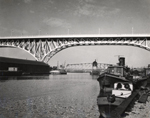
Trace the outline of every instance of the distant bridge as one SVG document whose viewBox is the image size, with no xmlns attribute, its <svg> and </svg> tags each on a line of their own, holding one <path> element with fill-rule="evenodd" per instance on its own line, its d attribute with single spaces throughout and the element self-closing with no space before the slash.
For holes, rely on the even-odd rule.
<svg viewBox="0 0 150 118">
<path fill-rule="evenodd" d="M 92 70 L 93 69 L 92 64 L 93 63 L 81 63 L 77 64 L 68 64 L 66 65 L 66 69 L 67 69 L 70 70 L 68 69 L 73 70 Z M 98 63 L 97 65 L 97 69 L 104 70 L 108 68 L 108 66 L 112 65 L 112 64 Z"/>
<path fill-rule="evenodd" d="M 47 36 L 33 36 L 15 37 L 0 37 L 0 47 L 13 47 L 22 49 L 30 54 L 38 61 L 42 61 L 46 63 L 57 53 L 62 50 L 73 46 L 80 46 L 99 45 L 120 45 L 135 46 L 150 51 L 150 35 L 148 34 L 143 34 L 139 35 L 135 34 L 127 35 L 99 35 L 93 34 L 95 35 L 71 35 Z"/>
</svg>

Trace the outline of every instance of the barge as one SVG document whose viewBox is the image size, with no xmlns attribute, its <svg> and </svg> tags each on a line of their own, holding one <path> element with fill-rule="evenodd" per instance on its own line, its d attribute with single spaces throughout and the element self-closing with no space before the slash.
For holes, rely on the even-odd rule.
<svg viewBox="0 0 150 118">
<path fill-rule="evenodd" d="M 111 117 L 111 112 L 117 107 L 126 99 L 131 95 L 132 95 L 133 91 L 134 91 L 142 86 L 146 86 L 147 82 L 147 78 L 141 78 L 143 77 L 137 78 L 136 78 L 130 74 L 130 70 L 129 68 L 125 66 L 125 59 L 126 58 L 122 57 L 120 58 L 119 59 L 119 64 L 115 66 L 110 66 L 106 71 L 106 72 L 100 75 L 97 80 L 98 80 L 100 87 L 100 92 L 97 98 L 97 103 L 100 114 L 100 118 L 107 118 Z"/>
<path fill-rule="evenodd" d="M 21 70 L 19 71 L 12 71 L 4 70 L 0 70 L 0 76 L 21 76 L 22 75 L 22 71 Z"/>
<path fill-rule="evenodd" d="M 50 66 L 49 65 L 42 62 L 40 62 L 32 60 L 18 59 L 12 58 L 0 57 L 0 76 L 14 76 L 29 75 L 38 75 L 49 74 L 50 68 Z"/>
</svg>

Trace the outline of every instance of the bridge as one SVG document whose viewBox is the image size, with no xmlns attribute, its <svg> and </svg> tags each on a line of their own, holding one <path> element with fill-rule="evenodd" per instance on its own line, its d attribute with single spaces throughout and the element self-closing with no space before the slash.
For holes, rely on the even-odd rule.
<svg viewBox="0 0 150 118">
<path fill-rule="evenodd" d="M 48 36 L 37 36 L 11 37 L 0 37 L 0 47 L 13 47 L 21 49 L 27 52 L 33 56 L 37 61 L 42 61 L 46 63 L 57 53 L 64 49 L 74 46 L 80 46 L 99 45 L 120 45 L 135 46 L 150 51 L 150 35 L 148 34 L 139 34 L 117 35 L 109 35 L 111 34 L 103 35 L 99 35 L 96 34 L 92 35 L 60 35 L 56 36 L 52 35 Z"/>
<path fill-rule="evenodd" d="M 92 69 L 93 67 L 92 68 L 92 63 L 80 63 L 76 64 L 67 64 L 66 67 L 68 69 Z M 97 66 L 98 69 L 107 69 L 108 66 L 112 65 L 112 64 L 98 63 Z"/>
<path fill-rule="evenodd" d="M 93 68 L 92 63 L 80 63 L 76 64 L 67 64 L 66 67 L 67 70 L 72 70 L 73 71 L 78 70 L 82 70 L 89 71 L 90 72 Z M 97 64 L 97 69 L 102 70 L 104 70 L 108 68 L 108 66 L 112 65 L 112 64 L 98 63 Z"/>
</svg>

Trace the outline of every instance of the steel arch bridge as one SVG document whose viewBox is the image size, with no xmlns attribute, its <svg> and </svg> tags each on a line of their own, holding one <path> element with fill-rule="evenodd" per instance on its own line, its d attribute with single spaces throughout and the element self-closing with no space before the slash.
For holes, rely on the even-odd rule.
<svg viewBox="0 0 150 118">
<path fill-rule="evenodd" d="M 144 35 L 146 34 L 138 35 L 133 34 L 129 35 L 99 35 L 93 34 L 95 35 L 64 35 L 52 36 L 54 35 L 48 36 L 33 36 L 15 37 L 0 37 L 0 47 L 13 47 L 22 49 L 30 54 L 38 61 L 42 61 L 46 63 L 57 53 L 62 50 L 73 46 L 80 46 L 99 45 L 120 45 L 135 46 L 150 51 L 150 35 Z"/>
</svg>

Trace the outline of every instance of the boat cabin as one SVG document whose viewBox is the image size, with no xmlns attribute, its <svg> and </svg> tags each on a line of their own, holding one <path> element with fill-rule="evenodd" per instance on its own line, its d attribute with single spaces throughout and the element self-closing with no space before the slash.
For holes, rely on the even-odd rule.
<svg viewBox="0 0 150 118">
<path fill-rule="evenodd" d="M 126 77 L 127 76 L 129 72 L 128 73 L 129 69 L 122 66 L 110 66 L 109 68 L 108 66 L 107 73 L 119 76 L 124 77 Z"/>
</svg>

